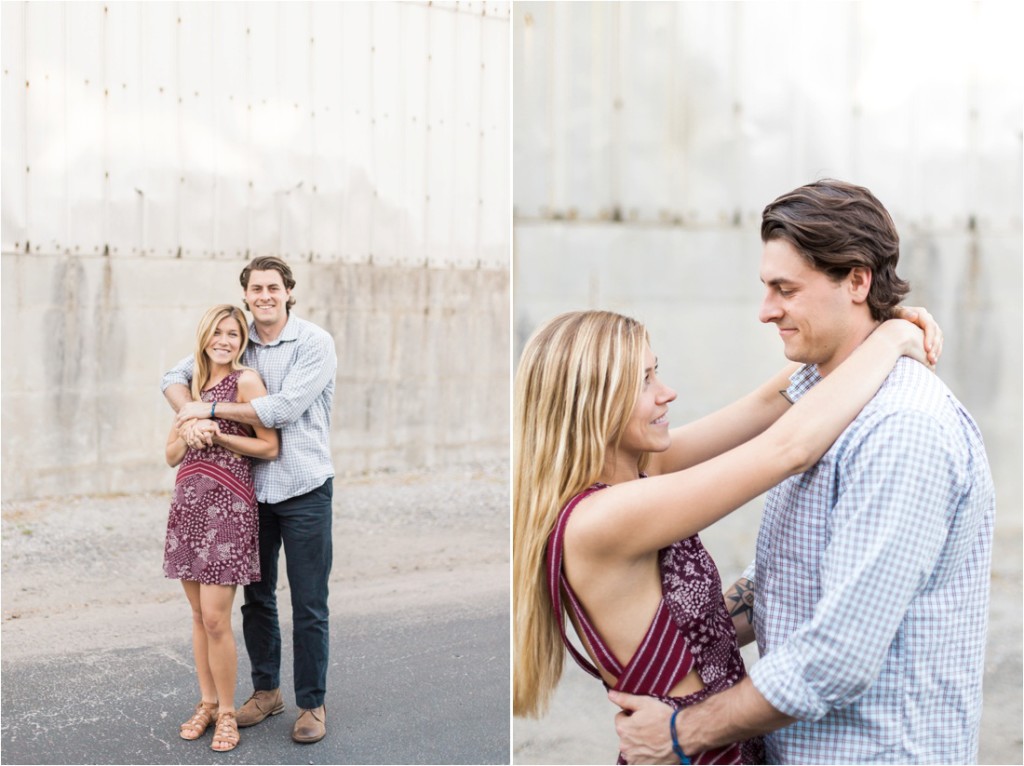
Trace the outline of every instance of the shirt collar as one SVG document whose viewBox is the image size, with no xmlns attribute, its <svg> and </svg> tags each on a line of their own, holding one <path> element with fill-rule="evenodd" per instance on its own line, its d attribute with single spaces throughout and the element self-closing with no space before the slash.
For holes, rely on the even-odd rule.
<svg viewBox="0 0 1024 766">
<path fill-rule="evenodd" d="M 249 322 L 249 339 L 250 343 L 256 343 L 262 346 L 274 346 L 281 342 L 298 340 L 299 331 L 297 318 L 293 315 L 289 313 L 287 322 L 281 332 L 275 340 L 269 343 L 265 344 L 260 339 L 254 320 Z"/>
<path fill-rule="evenodd" d="M 822 380 L 816 364 L 807 364 L 800 368 L 790 376 L 790 385 L 786 390 L 785 395 L 790 401 L 794 403 L 798 400 L 819 382 Z"/>
</svg>

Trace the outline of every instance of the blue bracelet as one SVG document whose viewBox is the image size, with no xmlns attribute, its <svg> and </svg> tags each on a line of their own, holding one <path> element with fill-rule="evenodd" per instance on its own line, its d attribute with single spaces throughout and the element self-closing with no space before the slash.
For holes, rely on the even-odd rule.
<svg viewBox="0 0 1024 766">
<path fill-rule="evenodd" d="M 211 419 L 215 418 L 215 409 L 217 401 L 213 401 L 211 407 L 210 417 Z"/>
<path fill-rule="evenodd" d="M 676 717 L 680 711 L 680 709 L 675 709 L 670 720 L 670 732 L 674 751 L 679 758 L 679 762 L 685 766 L 689 766 L 691 763 L 690 759 L 686 756 L 678 742 L 675 723 L 676 721 Z"/>
</svg>

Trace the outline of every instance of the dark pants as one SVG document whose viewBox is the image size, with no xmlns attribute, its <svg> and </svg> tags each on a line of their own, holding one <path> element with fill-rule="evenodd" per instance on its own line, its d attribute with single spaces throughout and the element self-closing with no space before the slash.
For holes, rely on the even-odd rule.
<svg viewBox="0 0 1024 766">
<path fill-rule="evenodd" d="M 259 503 L 261 581 L 245 587 L 242 610 L 244 639 L 251 664 L 254 690 L 268 690 L 280 687 L 281 639 L 276 598 L 278 556 L 283 542 L 292 604 L 293 628 L 295 702 L 299 708 L 314 708 L 323 704 L 325 695 L 329 645 L 328 580 L 332 564 L 332 479 L 328 479 L 321 487 L 306 494 L 277 503 Z"/>
</svg>

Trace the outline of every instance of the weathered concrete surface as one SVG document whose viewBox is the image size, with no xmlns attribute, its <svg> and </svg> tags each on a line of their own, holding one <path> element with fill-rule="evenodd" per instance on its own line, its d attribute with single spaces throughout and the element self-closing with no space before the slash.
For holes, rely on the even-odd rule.
<svg viewBox="0 0 1024 766">
<path fill-rule="evenodd" d="M 192 351 L 196 327 L 204 310 L 218 302 L 241 304 L 242 290 L 237 278 L 246 260 L 2 254 L 2 482 L 4 499 L 149 491 L 168 487 L 162 453 L 172 414 L 158 389 L 162 372 Z M 509 274 L 503 270 L 469 270 L 294 262 L 296 314 L 321 325 L 334 336 L 339 357 L 331 441 L 336 471 L 343 476 L 460 464 L 508 453 L 508 400 Z"/>
</svg>

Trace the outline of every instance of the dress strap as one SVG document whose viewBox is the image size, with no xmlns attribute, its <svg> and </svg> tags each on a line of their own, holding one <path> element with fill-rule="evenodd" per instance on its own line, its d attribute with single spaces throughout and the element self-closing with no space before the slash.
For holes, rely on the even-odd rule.
<svg viewBox="0 0 1024 766">
<path fill-rule="evenodd" d="M 570 515 L 581 500 L 609 485 L 597 483 L 572 498 L 561 512 L 549 540 L 546 558 L 549 591 L 555 617 L 559 627 L 563 643 L 578 664 L 586 671 L 600 680 L 604 681 L 597 669 L 570 641 L 566 632 L 564 608 L 562 600 L 562 590 L 564 589 L 578 622 L 596 655 L 609 671 L 617 675 L 621 670 L 621 666 L 605 645 L 603 641 L 590 624 L 577 598 L 562 572 L 565 529 Z"/>
<path fill-rule="evenodd" d="M 620 662 L 593 626 L 563 571 L 565 529 L 570 515 L 581 500 L 608 485 L 596 484 L 572 498 L 560 514 L 550 538 L 546 558 L 549 591 L 554 612 L 564 644 L 578 664 L 590 674 L 604 681 L 595 665 L 568 640 L 565 624 L 565 606 L 572 609 L 578 625 L 591 649 L 598 664 L 617 678 L 615 689 L 635 694 L 667 695 L 673 686 L 694 668 L 695 660 L 687 640 L 673 620 L 667 603 L 663 597 L 643 639 L 627 663 Z M 567 602 L 563 604 L 563 591 Z"/>
</svg>

